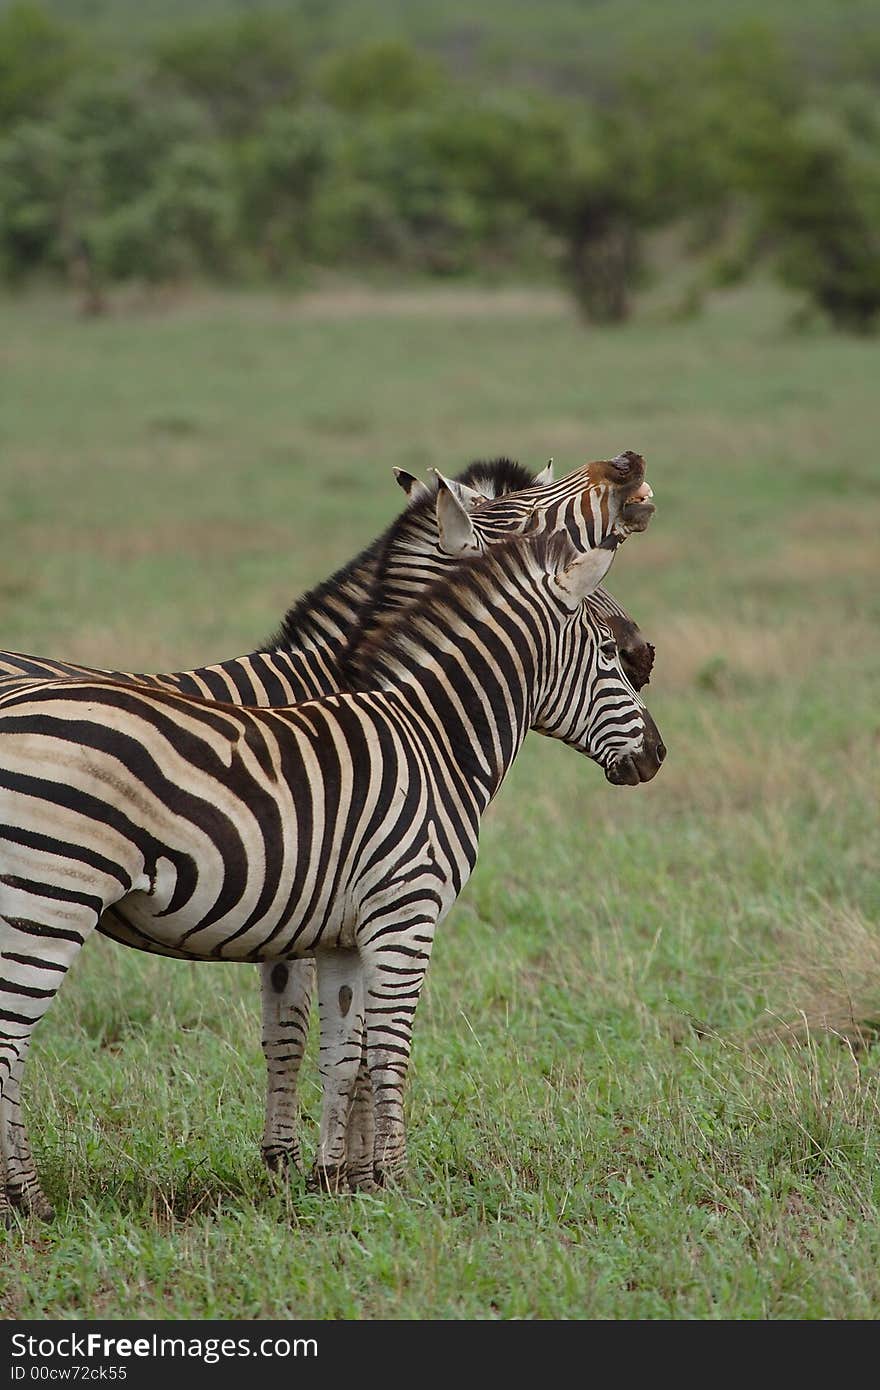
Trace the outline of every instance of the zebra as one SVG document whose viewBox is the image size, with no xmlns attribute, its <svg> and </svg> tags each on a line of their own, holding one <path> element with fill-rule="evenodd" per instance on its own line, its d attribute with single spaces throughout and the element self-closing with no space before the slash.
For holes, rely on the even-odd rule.
<svg viewBox="0 0 880 1390">
<path fill-rule="evenodd" d="M 103 675 L 237 704 L 282 705 L 333 693 L 350 683 L 351 632 L 362 642 L 383 616 L 411 602 L 417 593 L 460 557 L 537 522 L 550 527 L 565 526 L 583 546 L 596 539 L 596 530 L 584 535 L 574 519 L 593 474 L 597 474 L 588 514 L 602 515 L 601 471 L 610 476 L 609 506 L 619 490 L 623 504 L 617 516 L 608 515 L 622 535 L 644 528 L 653 509 L 645 490 L 643 460 L 629 452 L 608 463 L 590 465 L 555 485 L 551 465 L 535 478 L 508 459 L 474 463 L 455 481 L 436 476 L 426 485 L 400 469 L 394 471 L 410 505 L 387 532 L 341 570 L 291 607 L 274 639 L 257 652 L 194 671 L 154 676 L 117 672 L 99 672 L 74 664 L 8 653 L 0 653 L 0 685 L 23 678 Z M 314 975 L 312 961 L 268 962 L 261 967 L 262 1005 L 262 1047 L 267 1069 L 266 1110 L 261 1152 L 269 1169 L 303 1168 L 297 1125 L 296 1086 L 306 1040 Z M 654 651 L 630 617 L 601 587 L 589 599 L 595 610 L 612 627 L 629 680 L 639 690 L 649 678 Z M 441 538 L 436 504 L 445 504 L 445 527 Z M 469 511 L 473 526 L 462 525 L 461 510 Z M 100 923 L 102 934 L 114 935 L 110 923 Z"/>
<path fill-rule="evenodd" d="M 613 634 L 584 601 L 612 563 L 613 549 L 579 551 L 566 534 L 538 532 L 474 553 L 405 609 L 389 616 L 356 653 L 360 689 L 278 709 L 224 705 L 162 689 L 107 680 L 55 680 L 11 687 L 0 697 L 0 1134 L 3 1167 L 0 1209 L 8 1218 L 11 1201 L 48 1216 L 20 1111 L 20 1090 L 31 1035 L 89 934 L 110 917 L 121 926 L 116 938 L 153 944 L 169 955 L 196 960 L 282 961 L 310 955 L 317 964 L 324 1102 L 316 1167 L 326 1188 L 381 1186 L 401 1178 L 405 1163 L 404 1091 L 416 1008 L 436 930 L 475 867 L 481 817 L 497 793 L 530 727 L 562 740 L 598 762 L 610 783 L 636 785 L 654 777 L 667 753 L 655 724 L 623 671 Z M 365 1049 L 373 1095 L 374 1138 L 371 1164 L 351 1165 L 346 1133 Z"/>
</svg>

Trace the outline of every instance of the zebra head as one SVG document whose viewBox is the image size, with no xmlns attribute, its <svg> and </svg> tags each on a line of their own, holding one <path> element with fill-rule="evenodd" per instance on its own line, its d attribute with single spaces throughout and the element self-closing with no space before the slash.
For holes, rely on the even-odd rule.
<svg viewBox="0 0 880 1390">
<path fill-rule="evenodd" d="M 645 480 L 645 459 L 630 450 L 612 459 L 589 463 L 556 482 L 552 476 L 552 464 L 529 486 L 489 499 L 481 492 L 467 485 L 463 479 L 449 480 L 438 474 L 438 549 L 451 556 L 482 552 L 487 546 L 518 534 L 566 532 L 579 550 L 612 549 L 630 533 L 645 529 L 653 513 L 652 490 Z"/>
<path fill-rule="evenodd" d="M 656 724 L 623 669 L 619 649 L 610 625 L 591 607 L 589 599 L 610 565 L 611 555 L 606 550 L 580 551 L 564 536 L 555 536 L 537 545 L 545 591 L 553 618 L 548 636 L 545 679 L 532 725 L 536 731 L 560 739 L 600 764 L 608 781 L 616 785 L 635 785 L 653 779 L 667 753 Z"/>
<path fill-rule="evenodd" d="M 626 453 L 613 460 L 588 464 L 555 483 L 552 461 L 534 477 L 522 466 L 506 458 L 472 464 L 454 480 L 433 471 L 425 483 L 400 468 L 393 471 L 410 504 L 382 539 L 373 599 L 349 645 L 348 654 L 353 661 L 361 644 L 368 641 L 394 613 L 412 604 L 428 586 L 449 574 L 451 566 L 522 533 L 565 530 L 584 551 L 604 542 L 611 548 L 632 531 L 644 529 L 654 509 L 644 477 L 645 465 L 640 455 Z M 640 689 L 649 678 L 655 650 L 623 608 L 601 587 L 588 601 L 612 628 L 631 682 Z"/>
</svg>

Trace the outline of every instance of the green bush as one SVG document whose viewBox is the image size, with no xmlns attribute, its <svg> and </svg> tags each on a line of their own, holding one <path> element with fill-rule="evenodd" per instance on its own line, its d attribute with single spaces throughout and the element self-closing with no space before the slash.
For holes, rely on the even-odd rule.
<svg viewBox="0 0 880 1390">
<path fill-rule="evenodd" d="M 324 60 L 318 70 L 316 84 L 318 92 L 333 106 L 349 114 L 405 111 L 427 106 L 441 88 L 441 74 L 437 65 L 406 44 L 392 40 L 385 40 L 334 55 Z"/>
<path fill-rule="evenodd" d="M 235 203 L 229 187 L 228 171 L 215 148 L 193 144 L 174 147 L 158 170 L 154 183 L 139 197 L 115 207 L 91 222 L 90 239 L 98 269 L 113 279 L 143 278 L 159 282 L 201 272 L 218 275 L 228 270 L 233 252 L 235 235 Z"/>
<path fill-rule="evenodd" d="M 651 229 L 676 222 L 682 255 L 696 259 L 701 280 L 731 283 L 772 251 L 781 275 L 843 327 L 865 330 L 880 316 L 878 101 L 875 88 L 831 84 L 762 25 L 714 26 L 712 42 L 638 50 L 638 35 L 618 49 L 600 81 L 595 63 L 566 62 L 564 95 L 538 66 L 532 83 L 478 85 L 480 64 L 491 66 L 490 50 L 472 46 L 473 78 L 466 84 L 416 46 L 382 38 L 317 53 L 314 40 L 340 29 L 317 5 L 298 13 L 261 10 L 183 25 L 139 52 L 83 42 L 83 32 L 60 24 L 36 4 L 19 2 L 0 12 L 0 269 L 8 279 L 44 268 L 78 279 L 246 273 L 283 277 L 309 264 L 398 266 L 409 273 L 450 274 L 504 265 L 526 274 L 556 264 L 587 319 L 613 323 L 629 314 Z M 871 64 L 850 55 L 851 71 L 868 72 Z"/>
<path fill-rule="evenodd" d="M 802 112 L 779 132 L 754 173 L 754 182 L 762 204 L 763 224 L 777 247 L 779 273 L 791 287 L 805 291 L 813 303 L 825 312 L 837 328 L 858 332 L 873 331 L 880 319 L 880 103 L 870 98 L 842 104 L 839 109 L 813 108 Z"/>
<path fill-rule="evenodd" d="M 74 87 L 53 120 L 20 123 L 0 146 L 0 259 L 6 278 L 15 278 L 40 267 L 60 269 L 75 279 L 84 257 L 99 276 L 159 279 L 197 269 L 218 273 L 228 266 L 235 238 L 236 212 L 234 184 L 227 159 L 217 145 L 199 140 L 199 112 L 185 103 L 153 104 L 145 94 L 113 81 L 97 81 Z"/>
<path fill-rule="evenodd" d="M 77 205 L 77 152 L 60 128 L 36 122 L 22 122 L 0 145 L 0 267 L 7 279 L 15 279 L 38 267 L 59 268 L 66 264 L 66 243 L 80 219 Z"/>
<path fill-rule="evenodd" d="M 226 136 L 241 136 L 258 126 L 270 108 L 290 104 L 299 95 L 302 84 L 302 61 L 291 23 L 281 14 L 255 12 L 250 15 L 181 28 L 158 43 L 154 56 L 159 77 L 207 110 L 218 132 Z"/>
<path fill-rule="evenodd" d="M 49 15 L 37 4 L 17 2 L 0 14 L 0 132 L 18 120 L 42 115 L 55 103 L 78 63 L 77 45 L 72 32 Z"/>
<path fill-rule="evenodd" d="M 261 128 L 239 146 L 237 153 L 237 180 L 241 231 L 248 245 L 256 252 L 260 264 L 269 274 L 280 275 L 294 263 L 313 255 L 320 258 L 322 246 L 314 237 L 312 208 L 320 187 L 338 161 L 344 136 L 337 116 L 321 108 L 304 108 L 296 111 L 270 110 Z"/>
</svg>

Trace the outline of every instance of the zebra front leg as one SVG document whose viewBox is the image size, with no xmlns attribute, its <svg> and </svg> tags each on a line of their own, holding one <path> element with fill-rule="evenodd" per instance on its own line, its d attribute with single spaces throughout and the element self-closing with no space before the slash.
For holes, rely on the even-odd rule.
<svg viewBox="0 0 880 1390">
<path fill-rule="evenodd" d="M 303 1172 L 300 1142 L 298 1133 L 297 1092 L 298 1075 L 307 1042 L 310 1005 L 315 975 L 314 961 L 304 960 L 267 962 L 261 965 L 262 1008 L 263 1024 L 262 1047 L 267 1069 L 266 1114 L 261 1150 L 264 1163 L 271 1172 L 285 1174 L 290 1165 Z"/>
<path fill-rule="evenodd" d="M 401 1181 L 406 1167 L 406 1139 L 404 1109 L 404 1094 L 411 1048 L 413 1021 L 429 961 L 436 917 L 427 916 L 409 918 L 401 928 L 382 927 L 375 917 L 370 925 L 370 939 L 362 944 L 368 1060 L 375 1122 L 374 1153 L 374 1183 L 381 1188 Z"/>
<path fill-rule="evenodd" d="M 34 1027 L 44 1015 L 87 936 L 93 931 L 104 904 L 96 897 L 84 905 L 81 881 L 77 880 L 74 902 L 51 884 L 43 897 L 39 883 L 7 876 L 2 881 L 2 915 L 0 919 L 0 1168 L 0 1220 L 9 1223 L 13 1205 L 49 1220 L 55 1212 L 40 1187 L 21 1110 L 20 1095 L 25 1063 Z"/>
<path fill-rule="evenodd" d="M 317 957 L 318 989 L 321 1028 L 319 1065 L 322 1081 L 322 1112 L 319 1145 L 309 1181 L 310 1190 L 348 1191 L 347 1144 L 349 1125 L 362 1063 L 364 1044 L 363 982 L 360 957 L 356 950 L 338 948 L 320 952 Z"/>
</svg>

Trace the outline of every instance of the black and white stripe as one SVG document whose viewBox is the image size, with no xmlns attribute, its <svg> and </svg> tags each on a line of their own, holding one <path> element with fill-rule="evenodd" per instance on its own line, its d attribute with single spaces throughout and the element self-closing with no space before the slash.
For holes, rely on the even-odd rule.
<svg viewBox="0 0 880 1390">
<path fill-rule="evenodd" d="M 387 532 L 353 561 L 299 601 L 287 615 L 277 636 L 260 651 L 193 671 L 154 676 L 116 672 L 107 673 L 118 679 L 241 705 L 285 705 L 350 687 L 354 679 L 353 649 L 465 555 L 534 525 L 564 529 L 584 548 L 601 540 L 616 527 L 626 530 L 626 508 L 619 505 L 643 476 L 643 464 L 626 454 L 622 478 L 619 463 L 590 465 L 554 485 L 547 472 L 535 480 L 508 459 L 473 465 L 453 484 L 434 478 L 427 486 L 406 475 L 398 475 L 412 503 Z M 301 1162 L 296 1126 L 296 1086 L 306 1039 L 314 971 L 310 961 L 270 965 L 262 968 L 263 1044 L 268 1079 L 263 1154 L 270 1167 Z M 589 600 L 595 611 L 610 623 L 631 681 L 640 688 L 649 674 L 654 651 L 622 608 L 601 588 Z M 103 674 L 72 664 L 7 653 L 0 655 L 0 689 L 6 680 Z M 454 522 L 456 504 L 469 514 L 465 543 L 455 542 L 448 525 L 445 549 L 437 525 L 438 489 Z M 133 946 L 140 943 L 110 916 L 98 929 Z M 145 949 L 164 950 L 154 943 L 141 943 Z"/>
<path fill-rule="evenodd" d="M 20 1089 L 29 1040 L 85 939 L 109 913 L 141 942 L 189 959 L 277 962 L 312 956 L 318 964 L 324 1103 L 317 1167 L 323 1182 L 365 1185 L 399 1175 L 404 1159 L 403 1095 L 415 1010 L 438 924 L 475 866 L 480 819 L 502 782 L 530 726 L 561 739 L 601 764 L 609 781 L 633 783 L 653 777 L 665 753 L 655 726 L 623 672 L 614 638 L 583 600 L 612 560 L 609 551 L 577 552 L 566 537 L 541 535 L 505 543 L 462 565 L 362 647 L 355 658 L 365 690 L 277 710 L 221 706 L 170 692 L 108 681 L 56 681 L 11 688 L 0 699 L 0 1133 L 3 1137 L 4 1200 L 46 1212 L 21 1118 Z M 373 1151 L 358 1170 L 347 1146 L 347 1127 L 365 1043 L 374 1100 Z"/>
</svg>

